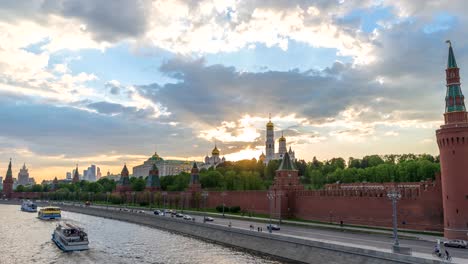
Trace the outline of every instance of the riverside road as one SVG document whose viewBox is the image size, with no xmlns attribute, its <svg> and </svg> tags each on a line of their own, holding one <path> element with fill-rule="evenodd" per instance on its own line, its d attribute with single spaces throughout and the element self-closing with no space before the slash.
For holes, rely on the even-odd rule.
<svg viewBox="0 0 468 264">
<path fill-rule="evenodd" d="M 325 242 L 340 243 L 357 247 L 364 247 L 376 249 L 391 249 L 393 242 L 391 235 L 383 234 L 371 234 L 363 232 L 333 230 L 314 227 L 282 224 L 280 231 L 272 231 L 276 234 L 301 238 L 305 239 L 320 240 Z M 231 225 L 232 228 L 237 228 L 247 230 L 251 230 L 251 225 L 255 226 L 251 232 L 258 232 L 258 226 L 262 228 L 264 232 L 268 232 L 267 227 L 267 223 L 249 219 L 232 219 L 210 214 L 210 217 L 214 218 L 214 222 L 206 222 L 206 224 L 214 225 L 227 226 Z M 410 247 L 414 253 L 418 253 L 431 254 L 434 248 L 436 237 L 427 237 L 424 239 L 410 239 L 400 238 L 400 245 L 406 247 Z M 99 208 L 106 210 L 132 210 L 136 213 L 152 214 L 155 217 L 163 217 L 170 218 L 169 213 L 165 216 L 155 216 L 153 211 L 136 209 L 130 209 L 115 207 L 110 207 L 93 205 L 90 207 Z M 466 263 L 468 263 L 468 249 L 448 248 L 451 255 L 456 258 L 466 259 Z M 185 212 L 195 218 L 195 222 L 203 222 L 203 216 L 201 212 L 196 212 L 197 216 L 191 212 Z M 405 236 L 414 236 L 410 234 L 405 234 Z"/>
</svg>

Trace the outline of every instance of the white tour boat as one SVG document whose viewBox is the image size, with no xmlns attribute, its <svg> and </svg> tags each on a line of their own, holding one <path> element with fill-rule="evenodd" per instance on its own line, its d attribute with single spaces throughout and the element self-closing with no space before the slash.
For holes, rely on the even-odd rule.
<svg viewBox="0 0 468 264">
<path fill-rule="evenodd" d="M 21 210 L 27 212 L 37 212 L 37 205 L 31 201 L 29 200 L 25 201 L 24 200 L 21 206 Z"/>
<path fill-rule="evenodd" d="M 81 228 L 67 223 L 64 225 L 59 224 L 54 231 L 52 235 L 52 239 L 58 247 L 62 250 L 66 252 L 73 251 L 77 251 L 88 250 L 89 248 L 88 244 L 89 244 L 87 233 Z"/>
</svg>

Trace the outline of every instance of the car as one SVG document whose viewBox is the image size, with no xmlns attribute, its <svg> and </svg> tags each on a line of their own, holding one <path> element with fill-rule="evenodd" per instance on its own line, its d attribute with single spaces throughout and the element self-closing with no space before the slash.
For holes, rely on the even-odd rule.
<svg viewBox="0 0 468 264">
<path fill-rule="evenodd" d="M 267 225 L 267 228 L 269 231 L 271 227 L 271 230 L 276 230 L 276 231 L 280 230 L 280 227 L 277 225 L 273 225 L 275 224 L 271 225 L 269 225 L 271 224 Z"/>
<path fill-rule="evenodd" d="M 91 204 L 91 202 L 90 201 L 86 201 L 85 204 L 86 206 L 90 206 Z"/>
<path fill-rule="evenodd" d="M 156 215 L 161 215 L 162 212 L 159 210 L 155 210 L 154 213 Z"/>
<path fill-rule="evenodd" d="M 185 220 L 192 220 L 193 218 L 192 217 L 188 215 L 184 215 L 183 218 Z"/>
<path fill-rule="evenodd" d="M 184 215 L 180 213 L 176 213 L 176 215 L 175 216 L 179 218 L 185 217 L 184 216 Z"/>
<path fill-rule="evenodd" d="M 138 210 L 137 213 L 145 214 L 144 213 L 146 212 L 142 210 Z"/>
<path fill-rule="evenodd" d="M 467 248 L 468 246 L 468 245 L 467 241 L 461 240 L 449 240 L 444 242 L 444 246 L 449 247 L 463 248 Z"/>
<path fill-rule="evenodd" d="M 206 216 L 204 217 L 204 221 L 209 221 L 210 222 L 214 221 L 214 218 Z"/>
</svg>

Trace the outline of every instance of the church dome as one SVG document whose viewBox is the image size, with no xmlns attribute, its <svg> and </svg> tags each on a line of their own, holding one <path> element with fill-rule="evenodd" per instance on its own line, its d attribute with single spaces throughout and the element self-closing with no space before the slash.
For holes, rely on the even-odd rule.
<svg viewBox="0 0 468 264">
<path fill-rule="evenodd" d="M 284 136 L 281 136 L 279 139 L 280 142 L 285 142 L 286 140 Z"/>
<path fill-rule="evenodd" d="M 220 153 L 220 152 L 217 148 L 217 146 L 215 146 L 215 147 L 212 151 L 212 155 L 219 155 Z"/>
<path fill-rule="evenodd" d="M 271 121 L 271 120 L 267 123 L 266 127 L 267 125 L 267 129 L 273 129 L 274 127 L 274 125 Z"/>
</svg>

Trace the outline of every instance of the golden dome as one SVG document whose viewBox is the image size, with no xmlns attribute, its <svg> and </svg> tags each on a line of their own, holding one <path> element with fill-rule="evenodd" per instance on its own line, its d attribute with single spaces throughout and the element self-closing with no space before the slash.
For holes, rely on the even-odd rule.
<svg viewBox="0 0 468 264">
<path fill-rule="evenodd" d="M 274 125 L 270 120 L 267 124 L 267 128 L 271 128 L 271 130 L 274 126 Z"/>
<path fill-rule="evenodd" d="M 281 136 L 279 139 L 280 142 L 285 142 L 286 140 L 284 136 Z"/>
<path fill-rule="evenodd" d="M 220 152 L 217 148 L 217 146 L 215 146 L 215 147 L 212 151 L 212 155 L 219 155 L 220 153 Z"/>
</svg>

